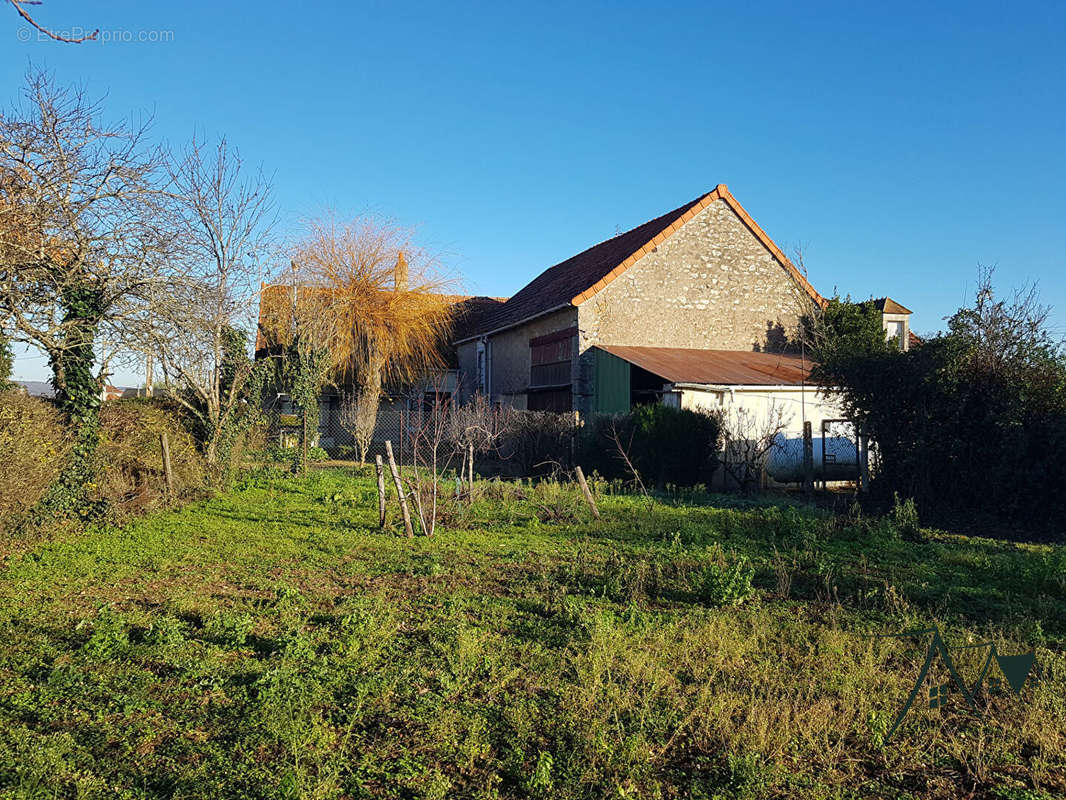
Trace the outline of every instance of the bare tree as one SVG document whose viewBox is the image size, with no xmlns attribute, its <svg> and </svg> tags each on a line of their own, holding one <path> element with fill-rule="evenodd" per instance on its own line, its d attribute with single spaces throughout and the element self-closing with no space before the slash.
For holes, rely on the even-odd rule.
<svg viewBox="0 0 1066 800">
<path fill-rule="evenodd" d="M 37 22 L 31 14 L 26 10 L 26 6 L 36 6 L 41 5 L 41 0 L 7 0 L 15 9 L 18 14 L 30 25 L 39 32 L 52 39 L 59 42 L 78 44 L 88 41 L 97 40 L 99 33 L 98 29 L 84 36 L 74 38 L 65 36 Z"/>
<path fill-rule="evenodd" d="M 339 410 L 339 420 L 341 427 L 352 435 L 360 463 L 365 463 L 368 451 L 371 443 L 376 422 L 377 404 L 373 404 L 368 408 L 366 404 L 360 402 L 359 395 L 353 392 L 347 392 L 342 395 Z"/>
<path fill-rule="evenodd" d="M 437 520 L 442 474 L 447 470 L 456 452 L 449 444 L 448 437 L 451 425 L 450 418 L 454 410 L 451 399 L 443 390 L 442 381 L 438 379 L 431 384 L 432 391 L 421 394 L 416 406 L 411 435 L 412 469 L 409 473 L 407 483 L 423 533 L 428 536 L 434 535 Z"/>
<path fill-rule="evenodd" d="M 994 286 L 995 266 L 979 265 L 974 307 L 961 309 L 949 318 L 949 329 L 955 334 L 962 336 L 969 343 L 970 361 L 977 373 L 989 377 L 1008 374 L 1014 366 L 1041 359 L 1044 354 L 1061 352 L 1066 344 L 1066 338 L 1052 336 L 1047 324 L 1052 309 L 1040 302 L 1039 292 L 1035 284 L 1025 284 L 1006 297 L 997 297 Z"/>
<path fill-rule="evenodd" d="M 77 434 L 70 466 L 60 480 L 70 496 L 84 498 L 98 437 L 101 376 L 93 373 L 101 341 L 122 342 L 127 326 L 139 319 L 167 285 L 174 239 L 161 182 L 162 153 L 146 143 L 147 123 L 103 123 L 99 104 L 86 98 L 82 92 L 57 87 L 47 73 L 30 72 L 23 105 L 0 117 L 0 324 L 13 340 L 39 348 L 49 358 L 58 404 L 72 422 Z"/>
<path fill-rule="evenodd" d="M 178 390 L 171 393 L 202 425 L 205 456 L 210 465 L 218 464 L 220 446 L 233 417 L 238 412 L 254 366 L 233 349 L 235 333 L 250 330 L 265 260 L 273 256 L 274 205 L 269 180 L 259 171 L 247 170 L 238 151 L 223 138 L 211 146 L 195 138 L 185 149 L 169 158 L 170 196 L 177 208 L 183 268 L 167 289 L 164 302 L 154 304 L 153 314 L 141 321 L 147 353 L 158 352 L 163 375 Z"/>
<path fill-rule="evenodd" d="M 473 474 L 472 455 L 483 455 L 497 450 L 512 428 L 515 417 L 515 410 L 509 405 L 493 406 L 485 395 L 478 393 L 465 403 L 452 406 L 448 419 L 447 440 L 460 460 L 460 475 Z"/>
<path fill-rule="evenodd" d="M 785 408 L 771 399 L 763 413 L 740 406 L 731 406 L 721 416 L 724 453 L 722 465 L 727 475 L 731 477 L 738 487 L 746 491 L 758 485 L 759 477 L 769 455 L 775 444 L 775 437 L 787 428 L 792 416 Z"/>
</svg>

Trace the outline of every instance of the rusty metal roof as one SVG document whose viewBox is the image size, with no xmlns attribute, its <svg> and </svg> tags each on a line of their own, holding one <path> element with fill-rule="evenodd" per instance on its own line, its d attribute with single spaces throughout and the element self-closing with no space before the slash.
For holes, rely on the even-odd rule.
<svg viewBox="0 0 1066 800">
<path fill-rule="evenodd" d="M 793 355 L 759 352 L 609 345 L 600 344 L 599 348 L 660 377 L 672 383 L 690 383 L 732 385 L 799 385 L 809 380 L 812 361 Z"/>
</svg>

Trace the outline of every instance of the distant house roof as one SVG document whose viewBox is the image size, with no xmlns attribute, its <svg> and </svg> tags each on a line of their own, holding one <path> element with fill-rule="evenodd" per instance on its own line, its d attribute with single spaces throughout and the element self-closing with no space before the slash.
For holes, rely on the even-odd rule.
<svg viewBox="0 0 1066 800">
<path fill-rule="evenodd" d="M 596 347 L 673 383 L 686 383 L 728 385 L 799 385 L 809 381 L 812 361 L 795 355 L 758 352 L 610 345 L 601 344 Z"/>
<path fill-rule="evenodd" d="M 485 334 L 512 327 L 527 320 L 567 306 L 577 306 L 591 298 L 713 202 L 723 199 L 735 213 L 815 302 L 824 304 L 824 299 L 731 194 L 723 183 L 712 191 L 663 215 L 603 242 L 547 269 L 492 313 L 486 315 L 477 334 Z"/>
<path fill-rule="evenodd" d="M 55 399 L 55 392 L 50 382 L 38 381 L 13 381 L 16 385 L 22 387 L 29 396 L 51 399 Z M 106 383 L 101 389 L 101 399 L 107 401 L 129 397 L 136 397 L 140 395 L 140 390 L 128 387 L 116 387 Z"/>
<path fill-rule="evenodd" d="M 890 314 L 911 314 L 911 311 L 890 298 L 885 297 L 875 299 L 871 301 L 877 310 Z"/>
</svg>

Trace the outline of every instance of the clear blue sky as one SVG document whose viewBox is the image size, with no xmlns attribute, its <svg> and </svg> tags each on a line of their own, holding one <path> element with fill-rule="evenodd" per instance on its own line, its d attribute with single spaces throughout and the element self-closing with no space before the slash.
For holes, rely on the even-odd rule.
<svg viewBox="0 0 1066 800">
<path fill-rule="evenodd" d="M 19 39 L 25 28 L 10 8 L 0 6 L 0 68 L 8 106 L 30 63 L 47 66 L 61 79 L 109 95 L 107 106 L 116 116 L 150 109 L 158 137 L 179 142 L 196 130 L 228 136 L 248 159 L 272 170 L 286 229 L 330 207 L 344 213 L 375 211 L 417 228 L 422 242 L 463 275 L 467 292 L 508 296 L 547 266 L 724 183 L 786 252 L 802 243 L 811 280 L 822 293 L 891 296 L 914 310 L 914 329 L 928 333 L 970 296 L 978 262 L 998 264 L 1001 285 L 1036 281 L 1061 330 L 1066 320 L 1066 3 L 761 3 L 490 3 L 222 2 L 218 3 L 47 0 L 33 9 L 40 21 L 58 28 L 102 28 L 112 41 L 75 46 Z M 168 31 L 166 42 L 121 42 L 122 31 Z M 25 359 L 16 366 L 17 377 L 44 378 L 43 360 Z"/>
</svg>

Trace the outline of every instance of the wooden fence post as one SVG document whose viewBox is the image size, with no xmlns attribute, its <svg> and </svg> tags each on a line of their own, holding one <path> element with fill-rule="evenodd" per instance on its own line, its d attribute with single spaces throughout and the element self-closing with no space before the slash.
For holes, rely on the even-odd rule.
<svg viewBox="0 0 1066 800">
<path fill-rule="evenodd" d="M 173 499 L 174 495 L 173 479 L 170 456 L 168 437 L 166 431 L 160 434 L 160 441 L 167 497 L 169 501 Z"/>
<path fill-rule="evenodd" d="M 468 491 L 470 502 L 473 502 L 474 476 L 474 447 L 473 443 L 468 443 Z"/>
<path fill-rule="evenodd" d="M 302 417 L 301 470 L 301 474 L 306 474 L 308 466 L 308 413 L 306 408 L 304 408 Z"/>
<path fill-rule="evenodd" d="M 812 423 L 809 421 L 804 421 L 803 426 L 803 469 L 804 481 L 803 479 L 804 490 L 808 495 L 813 493 L 814 483 L 813 437 L 812 434 Z M 823 450 L 825 444 L 823 439 Z"/>
<path fill-rule="evenodd" d="M 575 466 L 575 474 L 586 501 L 590 507 L 594 518 L 600 520 L 600 514 L 594 498 L 589 488 L 581 466 Z"/>
<path fill-rule="evenodd" d="M 405 492 L 404 492 L 401 479 L 394 456 L 391 440 L 385 440 L 385 447 L 401 510 L 404 524 L 405 532 L 408 538 L 413 538 L 413 530 Z"/>
<path fill-rule="evenodd" d="M 375 460 L 379 506 L 379 527 L 384 528 L 386 525 L 386 496 L 384 470 L 382 459 L 380 454 L 375 456 Z"/>
</svg>

